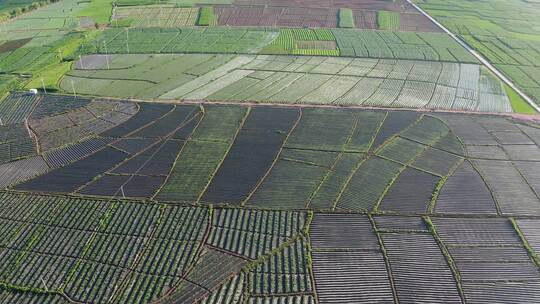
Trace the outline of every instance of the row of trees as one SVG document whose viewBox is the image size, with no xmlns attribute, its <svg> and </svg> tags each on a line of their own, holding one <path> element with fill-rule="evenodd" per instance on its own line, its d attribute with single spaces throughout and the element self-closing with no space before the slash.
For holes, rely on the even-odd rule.
<svg viewBox="0 0 540 304">
<path fill-rule="evenodd" d="M 12 9 L 11 11 L 0 14 L 0 22 L 2 22 L 18 16 L 25 13 L 36 9 L 43 6 L 60 1 L 61 0 L 43 0 L 39 1 L 33 2 L 30 4 L 26 5 L 17 7 Z"/>
</svg>

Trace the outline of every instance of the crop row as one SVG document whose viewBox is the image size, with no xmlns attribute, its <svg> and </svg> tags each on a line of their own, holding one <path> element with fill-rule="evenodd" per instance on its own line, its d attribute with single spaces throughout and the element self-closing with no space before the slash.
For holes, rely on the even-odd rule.
<svg viewBox="0 0 540 304">
<path fill-rule="evenodd" d="M 255 52 L 271 41 L 276 36 L 275 32 L 262 29 L 249 30 L 247 29 L 235 29 L 211 27 L 207 28 L 179 28 L 109 29 L 100 34 L 93 43 L 84 47 L 84 52 L 113 53 L 133 53 L 135 54 L 146 53 L 250 53 Z"/>
</svg>

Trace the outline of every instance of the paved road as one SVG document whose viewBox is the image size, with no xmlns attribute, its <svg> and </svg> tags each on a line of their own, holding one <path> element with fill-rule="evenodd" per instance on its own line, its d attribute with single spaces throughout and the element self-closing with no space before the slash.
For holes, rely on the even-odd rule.
<svg viewBox="0 0 540 304">
<path fill-rule="evenodd" d="M 538 112 L 540 113 L 540 107 L 516 85 L 486 59 L 456 35 L 432 17 L 425 11 L 415 4 L 410 0 L 406 1 L 413 6 L 417 10 L 428 18 L 466 49 L 484 65 L 493 73 L 498 77 L 505 83 L 512 88 Z"/>
</svg>

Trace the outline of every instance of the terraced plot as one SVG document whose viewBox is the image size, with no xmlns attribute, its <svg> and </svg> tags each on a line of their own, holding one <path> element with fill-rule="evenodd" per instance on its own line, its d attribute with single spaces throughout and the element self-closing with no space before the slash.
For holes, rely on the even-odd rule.
<svg viewBox="0 0 540 304">
<path fill-rule="evenodd" d="M 62 80 L 61 87 L 68 92 L 74 88 L 78 93 L 107 96 L 127 96 L 166 99 L 176 99 L 244 102 L 353 105 L 405 107 L 466 110 L 492 112 L 512 112 L 508 98 L 500 82 L 479 65 L 422 61 L 302 56 L 293 56 L 184 54 L 180 55 L 113 55 L 108 63 L 99 56 L 83 57 L 82 62 Z"/>
</svg>

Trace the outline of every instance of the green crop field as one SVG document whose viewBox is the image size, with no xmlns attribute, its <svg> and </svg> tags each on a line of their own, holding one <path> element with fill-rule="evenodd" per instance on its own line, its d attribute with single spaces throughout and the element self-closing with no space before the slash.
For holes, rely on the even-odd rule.
<svg viewBox="0 0 540 304">
<path fill-rule="evenodd" d="M 220 53 L 256 53 L 276 37 L 276 31 L 261 29 L 235 29 L 211 27 L 209 28 L 176 28 L 110 29 L 103 32 L 94 40 L 94 42 L 84 46 L 83 51 L 89 53 L 180 53 L 184 52 L 193 53 L 205 52 Z"/>
<path fill-rule="evenodd" d="M 217 21 L 217 17 L 215 16 L 213 7 L 209 6 L 204 6 L 200 9 L 199 13 L 197 21 L 196 19 L 196 24 L 200 26 L 209 26 L 216 25 Z"/>
<path fill-rule="evenodd" d="M 100 57 L 84 57 L 62 81 L 60 86 L 67 92 L 71 92 L 74 84 L 77 93 L 84 94 L 121 97 L 126 95 L 139 98 L 180 99 L 205 99 L 217 101 L 251 101 L 255 102 L 390 106 L 504 112 L 512 111 L 507 95 L 499 80 L 479 65 L 420 61 L 300 56 L 182 54 L 184 55 L 117 55 L 110 57 L 108 67 L 104 55 Z"/>
<path fill-rule="evenodd" d="M 197 20 L 199 12 L 199 8 L 195 8 L 158 5 L 153 5 L 149 6 L 134 6 L 118 7 L 114 9 L 114 13 L 112 19 L 112 25 L 127 23 L 132 27 L 171 27 L 194 26 Z"/>
<path fill-rule="evenodd" d="M 382 30 L 387 30 L 394 31 L 399 30 L 400 26 L 400 14 L 396 12 L 386 11 L 378 11 L 377 14 L 377 24 L 379 29 Z"/>
<path fill-rule="evenodd" d="M 279 32 L 279 36 L 264 48 L 261 51 L 261 53 L 268 54 L 284 54 L 307 55 L 338 56 L 340 55 L 333 33 L 328 29 L 281 29 Z"/>
<path fill-rule="evenodd" d="M 199 52 L 283 54 L 383 58 L 476 63 L 476 59 L 446 34 L 435 33 L 388 32 L 347 29 L 280 29 L 278 33 L 275 29 L 241 29 L 214 27 L 206 29 L 185 28 L 181 29 L 154 28 L 146 29 L 112 29 L 103 32 L 92 45 L 88 45 L 83 52 L 92 53 L 165 53 Z"/>
<path fill-rule="evenodd" d="M 114 2 L 111 0 L 90 0 L 87 6 L 77 14 L 78 17 L 86 17 L 88 18 L 97 24 L 103 25 L 109 23 L 111 16 L 113 7 L 112 3 Z"/>
<path fill-rule="evenodd" d="M 338 27 L 343 28 L 353 28 L 355 27 L 354 14 L 352 10 L 347 8 L 341 8 L 339 9 L 338 22 Z"/>
<path fill-rule="evenodd" d="M 516 83 L 522 89 L 540 105 L 540 68 L 538 64 L 540 57 L 540 20 L 538 16 L 540 8 L 536 2 L 513 0 L 506 1 L 500 0 L 485 2 L 472 2 L 457 0 L 446 1 L 432 0 L 415 1 L 452 31 L 460 36 L 469 44 L 477 50 L 499 69 Z M 482 16 L 481 20 L 477 16 Z"/>
<path fill-rule="evenodd" d="M 340 52 L 341 56 L 349 56 L 379 58 L 429 60 L 459 62 L 476 62 L 476 59 L 447 35 L 439 33 L 386 32 L 382 31 L 364 31 L 345 29 L 333 29 L 332 31 L 336 39 Z"/>
</svg>

